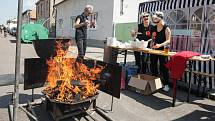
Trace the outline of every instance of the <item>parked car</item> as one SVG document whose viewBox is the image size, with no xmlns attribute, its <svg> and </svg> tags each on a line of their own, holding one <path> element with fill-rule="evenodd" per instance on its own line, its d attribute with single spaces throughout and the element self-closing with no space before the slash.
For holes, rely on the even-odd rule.
<svg viewBox="0 0 215 121">
<path fill-rule="evenodd" d="M 10 32 L 11 35 L 16 36 L 17 32 L 17 28 L 15 27 L 13 27 Z"/>
</svg>

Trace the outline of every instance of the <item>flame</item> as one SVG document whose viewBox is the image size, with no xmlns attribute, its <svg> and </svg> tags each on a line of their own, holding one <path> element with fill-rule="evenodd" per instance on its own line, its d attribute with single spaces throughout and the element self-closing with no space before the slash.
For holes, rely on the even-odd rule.
<svg viewBox="0 0 215 121">
<path fill-rule="evenodd" d="M 67 51 L 64 51 L 62 48 L 61 41 L 57 42 L 56 51 L 56 56 L 49 60 L 47 60 L 48 68 L 47 84 L 45 89 L 44 91 L 50 98 L 65 102 L 71 102 L 76 100 L 76 98 L 81 98 L 77 100 L 82 100 L 89 97 L 94 95 L 97 94 L 97 90 L 99 86 L 100 85 L 95 85 L 93 81 L 97 79 L 103 68 L 104 67 L 100 67 L 96 66 L 92 68 L 88 68 L 85 64 L 77 62 L 74 58 L 66 58 Z"/>
</svg>

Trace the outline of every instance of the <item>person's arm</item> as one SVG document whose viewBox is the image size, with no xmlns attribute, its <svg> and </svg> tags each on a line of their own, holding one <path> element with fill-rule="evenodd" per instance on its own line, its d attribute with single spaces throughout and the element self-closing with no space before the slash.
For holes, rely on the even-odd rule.
<svg viewBox="0 0 215 121">
<path fill-rule="evenodd" d="M 83 26 L 86 26 L 90 23 L 87 21 L 80 23 L 80 18 L 77 18 L 75 24 L 74 23 L 74 28 L 79 28 Z"/>
<path fill-rule="evenodd" d="M 165 31 L 166 41 L 160 44 L 156 44 L 155 47 L 155 48 L 159 48 L 169 44 L 171 41 L 171 31 L 169 27 L 167 27 Z"/>
<path fill-rule="evenodd" d="M 131 30 L 131 35 L 132 37 L 136 37 L 137 36 L 138 28 L 136 27 L 135 29 Z"/>
</svg>

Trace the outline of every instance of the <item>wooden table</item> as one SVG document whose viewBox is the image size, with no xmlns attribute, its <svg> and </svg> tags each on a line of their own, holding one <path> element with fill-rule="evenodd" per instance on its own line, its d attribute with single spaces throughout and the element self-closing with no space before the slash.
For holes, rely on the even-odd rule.
<svg viewBox="0 0 215 121">
<path fill-rule="evenodd" d="M 145 53 L 150 54 L 160 55 L 170 57 L 176 54 L 176 52 L 171 52 L 165 53 L 164 51 L 160 50 L 145 49 L 131 48 L 123 48 L 112 46 L 110 47 L 117 49 L 118 49 L 125 52 L 124 62 L 124 66 L 126 63 L 127 55 L 127 51 L 134 51 L 141 52 Z M 214 62 L 215 58 L 204 59 L 200 56 L 195 56 L 189 59 L 189 64 L 187 66 L 188 69 L 191 74 L 192 74 L 193 70 L 192 71 L 194 61 L 200 61 L 204 62 L 212 60 L 213 60 Z M 191 77 L 190 75 L 188 89 L 187 102 L 189 102 L 191 89 Z M 173 108 L 175 106 L 176 96 L 176 87 L 177 83 L 175 86 L 175 88 L 173 88 L 173 100 L 172 104 Z"/>
</svg>

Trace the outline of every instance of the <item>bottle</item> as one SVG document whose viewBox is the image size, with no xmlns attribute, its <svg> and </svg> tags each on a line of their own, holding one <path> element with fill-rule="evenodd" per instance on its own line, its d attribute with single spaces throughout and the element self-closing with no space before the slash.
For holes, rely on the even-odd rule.
<svg viewBox="0 0 215 121">
<path fill-rule="evenodd" d="M 214 58 L 215 58 L 215 49 L 211 49 L 209 54 Z"/>
<path fill-rule="evenodd" d="M 169 45 L 165 45 L 164 48 L 164 53 L 169 53 L 169 48 L 170 50 Z"/>
</svg>

